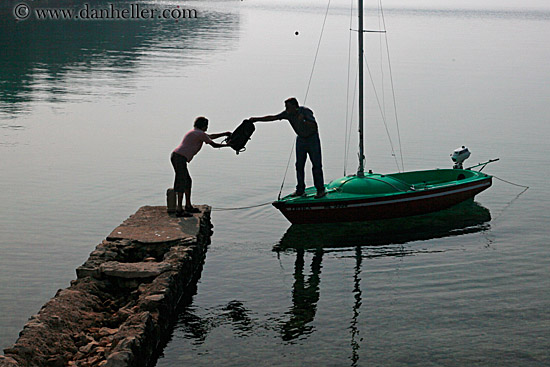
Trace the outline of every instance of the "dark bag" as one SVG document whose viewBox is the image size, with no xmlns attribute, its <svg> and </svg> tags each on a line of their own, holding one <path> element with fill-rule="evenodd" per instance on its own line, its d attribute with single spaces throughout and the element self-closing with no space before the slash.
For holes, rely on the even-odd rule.
<svg viewBox="0 0 550 367">
<path fill-rule="evenodd" d="M 226 139 L 226 143 L 235 150 L 237 154 L 246 150 L 245 146 L 255 130 L 254 124 L 248 120 L 244 120 L 231 134 L 231 136 Z"/>
</svg>

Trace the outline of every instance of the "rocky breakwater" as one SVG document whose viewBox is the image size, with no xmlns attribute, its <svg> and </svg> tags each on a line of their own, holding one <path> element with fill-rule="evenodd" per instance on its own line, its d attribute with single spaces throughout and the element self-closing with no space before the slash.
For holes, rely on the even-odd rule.
<svg viewBox="0 0 550 367">
<path fill-rule="evenodd" d="M 78 279 L 72 281 L 70 287 L 58 291 L 54 297 L 43 306 L 39 313 L 30 318 L 13 346 L 4 350 L 4 355 L 0 357 L 0 367 L 82 366 L 148 366 L 154 363 L 172 329 L 178 304 L 188 290 L 198 279 L 212 232 L 210 221 L 210 206 L 200 206 L 201 212 L 189 218 L 177 218 L 166 213 L 166 207 L 155 207 L 147 206 L 141 208 L 118 227 L 91 253 L 88 260 L 76 270 Z"/>
</svg>

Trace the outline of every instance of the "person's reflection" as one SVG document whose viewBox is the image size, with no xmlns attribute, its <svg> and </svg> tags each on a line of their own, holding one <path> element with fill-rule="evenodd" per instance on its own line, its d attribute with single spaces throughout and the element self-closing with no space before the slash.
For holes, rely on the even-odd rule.
<svg viewBox="0 0 550 367">
<path fill-rule="evenodd" d="M 317 305 L 319 298 L 319 287 L 323 250 L 320 248 L 315 250 L 311 265 L 311 273 L 306 282 L 304 274 L 304 255 L 305 251 L 302 249 L 297 249 L 296 254 L 294 277 L 295 281 L 293 286 L 292 295 L 292 301 L 293 305 L 287 313 L 290 315 L 290 319 L 283 323 L 281 332 L 283 341 L 291 341 L 303 335 L 311 332 L 313 328 L 309 323 L 313 321 L 316 313 Z"/>
</svg>

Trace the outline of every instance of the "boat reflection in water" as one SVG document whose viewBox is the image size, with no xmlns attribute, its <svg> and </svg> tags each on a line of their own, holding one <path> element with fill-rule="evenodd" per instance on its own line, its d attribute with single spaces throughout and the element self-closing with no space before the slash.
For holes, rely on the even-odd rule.
<svg viewBox="0 0 550 367">
<path fill-rule="evenodd" d="M 436 213 L 410 217 L 363 222 L 351 223 L 318 224 L 302 225 L 292 225 L 274 247 L 274 251 L 278 252 L 288 250 L 326 248 L 336 248 L 362 246 L 379 246 L 401 244 L 409 242 L 454 236 L 482 231 L 489 229 L 489 222 L 491 218 L 490 211 L 476 202 L 470 201 Z"/>
<path fill-rule="evenodd" d="M 274 251 L 281 253 L 295 253 L 294 281 L 292 289 L 292 305 L 285 314 L 286 320 L 281 322 L 280 330 L 282 339 L 289 342 L 314 332 L 312 324 L 315 318 L 320 294 L 320 285 L 323 254 L 338 251 L 352 252 L 355 259 L 353 282 L 354 302 L 350 327 L 351 339 L 351 365 L 356 366 L 359 359 L 358 324 L 362 295 L 360 284 L 363 259 L 386 256 L 405 256 L 428 251 L 419 249 L 406 249 L 401 245 L 408 242 L 455 236 L 489 230 L 490 210 L 471 200 L 446 210 L 431 214 L 413 217 L 360 223 L 349 223 L 314 225 L 292 225 L 283 236 L 279 243 L 274 246 Z M 305 267 L 306 253 L 312 254 L 309 272 Z M 427 252 L 440 252 L 437 250 L 431 250 Z"/>
<path fill-rule="evenodd" d="M 292 225 L 273 249 L 280 255 L 290 258 L 295 256 L 293 269 L 287 273 L 292 276 L 290 305 L 284 302 L 279 306 L 284 308 L 281 312 L 272 310 L 268 312 L 261 306 L 251 306 L 254 302 L 244 299 L 234 299 L 225 304 L 212 307 L 201 307 L 193 304 L 191 297 L 179 314 L 177 333 L 190 340 L 193 348 L 201 348 L 201 358 L 207 358 L 213 344 L 220 354 L 227 353 L 231 355 L 233 365 L 249 365 L 246 353 L 241 358 L 233 347 L 225 344 L 228 337 L 224 332 L 229 332 L 233 338 L 250 338 L 250 345 L 270 334 L 283 341 L 272 345 L 275 351 L 285 354 L 287 345 L 307 345 L 306 340 L 316 333 L 322 334 L 328 332 L 315 322 L 321 300 L 321 285 L 324 256 L 338 252 L 340 257 L 354 260 L 352 275 L 348 284 L 334 284 L 330 274 L 335 269 L 325 269 L 328 280 L 326 287 L 335 286 L 345 293 L 345 289 L 350 289 L 353 300 L 349 310 L 342 310 L 341 322 L 349 323 L 349 361 L 352 367 L 360 366 L 361 349 L 365 344 L 361 337 L 361 306 L 364 300 L 361 282 L 366 279 L 362 273 L 365 259 L 386 256 L 405 256 L 429 252 L 440 252 L 446 249 L 420 249 L 415 246 L 402 246 L 408 242 L 455 236 L 488 230 L 491 217 L 489 210 L 472 201 L 439 212 L 422 216 L 363 223 L 319 225 Z M 335 265 L 326 258 L 329 265 Z M 196 293 L 191 290 L 190 297 Z M 241 342 L 240 347 L 248 344 Z"/>
</svg>

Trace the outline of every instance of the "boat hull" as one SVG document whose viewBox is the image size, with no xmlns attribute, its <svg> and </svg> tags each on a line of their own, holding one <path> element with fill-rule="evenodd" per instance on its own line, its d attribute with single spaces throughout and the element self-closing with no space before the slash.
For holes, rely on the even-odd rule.
<svg viewBox="0 0 550 367">
<path fill-rule="evenodd" d="M 281 200 L 272 203 L 292 224 L 304 224 L 363 221 L 404 217 L 429 213 L 445 209 L 470 199 L 492 185 L 492 177 L 487 175 L 484 179 L 443 187 L 439 187 L 417 191 L 410 191 L 389 196 L 361 198 L 346 200 L 316 202 L 312 200 L 306 202 L 294 203 Z"/>
</svg>

